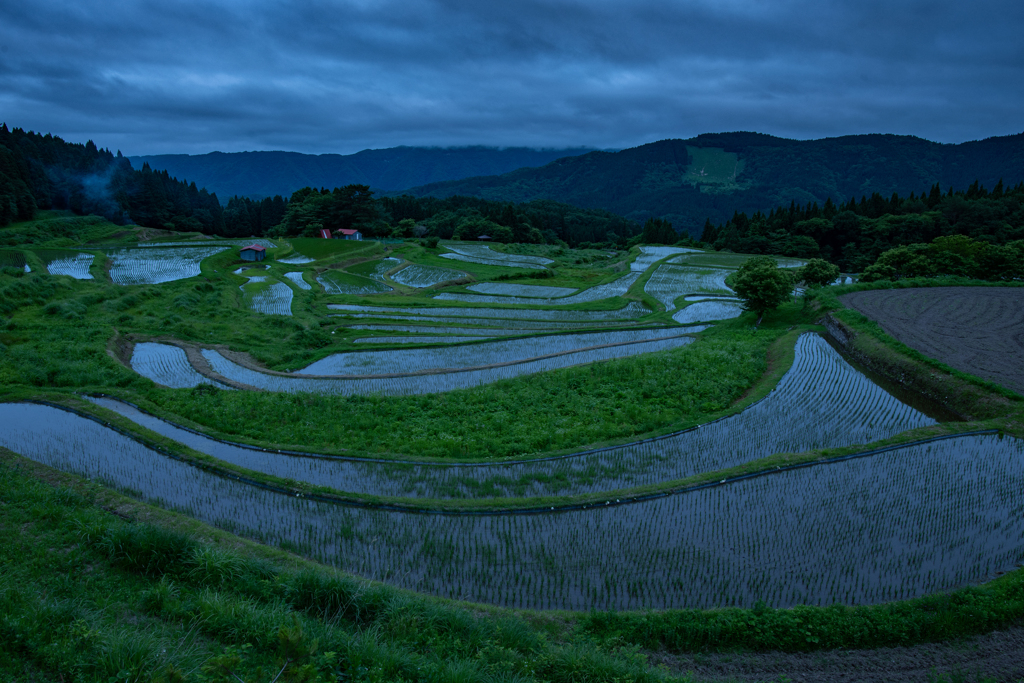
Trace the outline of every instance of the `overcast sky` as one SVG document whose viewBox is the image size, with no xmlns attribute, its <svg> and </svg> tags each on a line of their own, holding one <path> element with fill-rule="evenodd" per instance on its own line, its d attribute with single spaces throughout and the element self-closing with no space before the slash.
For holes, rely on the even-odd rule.
<svg viewBox="0 0 1024 683">
<path fill-rule="evenodd" d="M 0 0 L 0 122 L 132 154 L 259 150 L 344 153 L 401 145 L 472 145 L 619 148 L 707 132 L 752 130 L 801 139 L 870 132 L 911 134 L 946 143 L 1024 132 L 1024 1 L 793 0 L 621 1 L 459 0 L 245 1 Z"/>
</svg>

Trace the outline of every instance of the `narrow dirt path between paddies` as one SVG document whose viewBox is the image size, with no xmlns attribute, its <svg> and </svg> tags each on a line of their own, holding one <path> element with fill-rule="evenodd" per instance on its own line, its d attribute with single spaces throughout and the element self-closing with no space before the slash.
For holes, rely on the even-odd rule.
<svg viewBox="0 0 1024 683">
<path fill-rule="evenodd" d="M 937 287 L 931 288 L 853 292 L 839 297 L 843 304 L 874 320 L 892 337 L 930 357 L 961 371 L 989 380 L 1018 393 L 1024 394 L 1024 288 L 982 287 Z"/>
<path fill-rule="evenodd" d="M 795 682 L 810 681 L 817 683 L 889 683 L 893 681 L 920 683 L 947 680 L 983 681 L 1016 681 L 1024 679 L 1024 628 L 1019 626 L 960 641 L 871 650 L 840 650 L 806 653 L 786 653 L 782 652 L 680 655 L 657 653 L 650 655 L 650 663 L 664 665 L 674 672 L 683 674 L 690 673 L 699 681 L 740 683 L 787 680 Z"/>
</svg>

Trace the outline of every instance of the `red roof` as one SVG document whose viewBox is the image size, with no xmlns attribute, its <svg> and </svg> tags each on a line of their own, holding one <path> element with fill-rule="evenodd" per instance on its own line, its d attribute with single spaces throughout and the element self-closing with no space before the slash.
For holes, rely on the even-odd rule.
<svg viewBox="0 0 1024 683">
<path fill-rule="evenodd" d="M 340 232 L 343 234 L 348 235 L 352 235 L 357 233 L 360 232 L 354 229 L 341 229 L 336 232 Z"/>
<path fill-rule="evenodd" d="M 265 248 L 257 244 L 246 246 L 241 249 L 241 251 L 249 250 L 260 251 L 260 252 L 265 251 Z"/>
<path fill-rule="evenodd" d="M 326 239 L 330 239 L 332 238 L 331 231 L 328 229 L 322 229 L 318 232 L 320 232 L 321 237 Z"/>
</svg>

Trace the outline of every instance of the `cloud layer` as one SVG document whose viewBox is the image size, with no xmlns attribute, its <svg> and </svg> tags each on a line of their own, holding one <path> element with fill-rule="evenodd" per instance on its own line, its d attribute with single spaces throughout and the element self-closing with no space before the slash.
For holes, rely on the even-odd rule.
<svg viewBox="0 0 1024 683">
<path fill-rule="evenodd" d="M 320 153 L 406 145 L 458 145 L 627 147 L 659 139 L 728 130 L 753 130 L 802 139 L 873 131 L 912 134 L 947 143 L 1024 131 L 1024 40 L 1024 4 L 1018 2 L 733 0 L 713 1 L 508 0 L 499 4 L 464 0 L 155 2 L 38 0 L 0 5 L 0 118 L 9 124 L 138 154 L 281 149 Z"/>
</svg>

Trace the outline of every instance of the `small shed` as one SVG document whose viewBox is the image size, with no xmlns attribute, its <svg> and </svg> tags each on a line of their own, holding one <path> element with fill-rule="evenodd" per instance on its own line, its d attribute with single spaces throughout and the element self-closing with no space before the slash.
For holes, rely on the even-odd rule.
<svg viewBox="0 0 1024 683">
<path fill-rule="evenodd" d="M 362 236 L 360 231 L 353 229 L 342 229 L 338 231 L 343 236 L 342 239 L 351 240 L 362 240 Z"/>
<path fill-rule="evenodd" d="M 327 239 L 331 239 L 332 235 L 331 230 L 327 229 L 320 229 L 319 231 L 321 239 L 322 238 Z"/>
<path fill-rule="evenodd" d="M 248 246 L 243 247 L 240 252 L 240 259 L 247 261 L 261 261 L 265 259 L 266 251 L 264 247 L 257 244 L 253 244 Z"/>
</svg>

